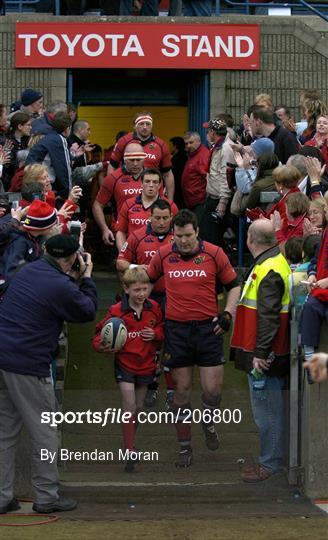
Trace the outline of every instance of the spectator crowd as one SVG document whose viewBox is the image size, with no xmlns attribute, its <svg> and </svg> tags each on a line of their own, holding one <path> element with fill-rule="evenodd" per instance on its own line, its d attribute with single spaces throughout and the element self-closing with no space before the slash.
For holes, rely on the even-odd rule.
<svg viewBox="0 0 328 540">
<path fill-rule="evenodd" d="M 166 407 L 177 414 L 177 435 L 180 449 L 176 466 L 189 467 L 192 463 L 191 433 L 184 420 L 191 410 L 192 366 L 197 363 L 201 372 L 202 402 L 211 419 L 203 427 L 206 445 L 212 452 L 220 446 L 213 418 L 220 405 L 223 383 L 223 336 L 234 324 L 230 354 L 235 366 L 248 374 L 253 414 L 259 429 L 261 446 L 258 469 L 243 472 L 242 479 L 247 482 L 263 481 L 283 468 L 284 400 L 277 397 L 288 388 L 290 281 L 301 272 L 304 288 L 303 309 L 299 327 L 300 339 L 308 369 L 319 344 L 321 322 L 328 317 L 328 108 L 316 90 L 301 91 L 299 118 L 293 119 L 287 105 L 273 104 L 270 95 L 260 93 L 245 112 L 242 125 L 237 125 L 227 111 L 204 120 L 207 144 L 202 142 L 202 134 L 195 131 L 173 136 L 168 144 L 156 135 L 157 121 L 148 110 L 135 114 L 130 132 L 118 132 L 115 146 L 104 149 L 90 142 L 91 130 L 88 121 L 77 117 L 76 106 L 59 100 L 44 106 L 42 92 L 26 88 L 8 111 L 0 104 L 0 289 L 3 300 L 0 321 L 4 330 L 9 297 L 16 298 L 17 284 L 29 266 L 37 270 L 36 279 L 55 265 L 64 274 L 70 271 L 79 246 L 80 267 L 91 267 L 91 255 L 83 259 L 83 242 L 88 252 L 112 252 L 123 289 L 122 296 L 97 327 L 93 346 L 100 353 L 116 352 L 115 374 L 121 390 L 123 407 L 134 418 L 143 405 L 154 406 L 158 391 L 157 377 L 161 345 L 165 341 L 164 368 L 167 391 Z M 101 342 L 102 328 L 113 315 L 120 317 L 138 338 L 137 346 L 129 342 L 121 352 L 114 351 Z M 248 229 L 245 250 L 253 260 L 241 288 L 234 266 L 239 223 Z M 132 453 L 136 434 L 135 421 L 123 427 L 124 446 Z M 87 316 L 77 310 L 73 321 L 92 319 L 94 309 L 94 289 L 88 280 L 92 301 Z M 57 243 L 58 236 L 79 238 L 75 244 Z M 56 261 L 56 248 L 69 258 L 69 265 Z M 217 296 L 225 289 L 225 308 L 219 312 Z M 26 370 L 25 363 L 17 372 L 36 377 L 39 371 Z M 0 354 L 0 372 L 12 370 Z M 274 433 L 277 442 L 273 449 L 268 437 Z M 66 308 L 59 311 L 61 319 L 65 319 Z M 7 497 L 2 509 L 13 502 Z M 78 293 L 67 284 L 71 296 Z M 75 270 L 71 279 L 82 278 Z"/>
</svg>

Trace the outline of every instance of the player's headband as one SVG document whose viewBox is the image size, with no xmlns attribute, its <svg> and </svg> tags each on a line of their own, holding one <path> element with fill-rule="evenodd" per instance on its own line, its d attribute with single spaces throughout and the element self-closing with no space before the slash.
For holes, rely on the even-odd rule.
<svg viewBox="0 0 328 540">
<path fill-rule="evenodd" d="M 141 123 L 146 122 L 150 122 L 152 125 L 153 121 L 153 120 L 151 116 L 147 115 L 143 116 L 139 116 L 135 121 L 135 124 L 136 126 Z"/>
<path fill-rule="evenodd" d="M 124 158 L 131 159 L 145 159 L 147 155 L 146 153 L 142 152 L 125 152 L 124 154 Z"/>
</svg>

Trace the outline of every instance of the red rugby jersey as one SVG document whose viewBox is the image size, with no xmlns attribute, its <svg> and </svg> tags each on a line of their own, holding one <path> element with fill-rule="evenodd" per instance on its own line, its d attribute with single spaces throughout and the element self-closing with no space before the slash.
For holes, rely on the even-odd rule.
<svg viewBox="0 0 328 540">
<path fill-rule="evenodd" d="M 113 198 L 116 205 L 117 211 L 119 211 L 124 201 L 134 196 L 136 196 L 142 192 L 142 186 L 140 177 L 136 179 L 130 175 L 124 166 L 120 166 L 117 170 L 113 171 L 112 173 L 105 177 L 104 181 L 98 192 L 96 199 L 100 204 L 105 205 L 109 203 Z"/>
<path fill-rule="evenodd" d="M 124 322 L 128 331 L 128 337 L 124 346 L 119 352 L 115 354 L 115 360 L 127 371 L 140 375 L 146 375 L 154 373 L 156 367 L 155 362 L 155 358 L 156 352 L 164 338 L 163 320 L 161 310 L 157 302 L 150 299 L 146 299 L 139 319 L 137 313 L 129 306 L 128 298 L 125 294 L 122 301 L 110 307 L 108 312 L 103 320 L 96 325 L 96 332 L 92 343 L 94 348 L 98 353 L 100 341 L 100 334 L 103 327 L 110 317 L 120 317 Z M 150 327 L 154 329 L 155 333 L 155 340 L 151 341 L 144 341 L 139 333 L 146 327 Z"/>
<path fill-rule="evenodd" d="M 172 166 L 171 159 L 171 155 L 167 144 L 160 138 L 152 134 L 146 141 L 139 139 L 136 132 L 132 132 L 125 135 L 118 140 L 111 155 L 110 162 L 113 167 L 117 168 L 123 160 L 124 150 L 127 144 L 133 141 L 138 143 L 142 146 L 144 151 L 148 155 L 145 159 L 144 166 L 146 168 L 151 168 L 155 167 L 160 169 L 162 173 L 170 170 Z"/>
<path fill-rule="evenodd" d="M 129 199 L 123 203 L 118 215 L 118 219 L 115 225 L 115 230 L 123 232 L 128 236 L 133 232 L 146 225 L 150 222 L 151 210 L 151 204 L 147 209 L 143 206 L 141 194 L 136 197 Z M 178 213 L 178 209 L 174 202 L 168 201 L 171 207 L 171 211 L 174 217 Z"/>
<path fill-rule="evenodd" d="M 131 233 L 124 244 L 118 256 L 118 259 L 125 260 L 132 264 L 143 264 L 148 265 L 158 249 L 164 245 L 173 243 L 173 235 L 170 231 L 164 235 L 159 236 L 151 229 L 151 223 L 146 226 L 141 228 L 136 231 Z M 153 290 L 156 292 L 164 292 L 165 288 L 164 283 L 164 279 L 162 276 L 155 284 Z"/>
<path fill-rule="evenodd" d="M 176 244 L 161 247 L 152 259 L 148 268 L 148 275 L 153 282 L 164 275 L 164 280 L 167 300 L 166 309 L 166 318 L 183 322 L 193 320 L 204 320 L 216 316 L 218 312 L 216 285 L 218 279 L 223 285 L 232 282 L 237 276 L 226 255 L 221 248 L 200 239 L 197 252 L 185 258 L 178 252 Z"/>
</svg>

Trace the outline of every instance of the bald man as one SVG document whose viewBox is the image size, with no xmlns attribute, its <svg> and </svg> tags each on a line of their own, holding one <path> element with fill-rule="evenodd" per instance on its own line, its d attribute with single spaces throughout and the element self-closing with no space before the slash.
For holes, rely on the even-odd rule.
<svg viewBox="0 0 328 540">
<path fill-rule="evenodd" d="M 132 197 L 135 197 L 142 192 L 141 175 L 144 169 L 144 162 L 146 155 L 142 146 L 137 143 L 129 143 L 124 150 L 123 164 L 106 176 L 94 202 L 93 207 L 93 213 L 95 220 L 102 232 L 102 237 L 105 244 L 108 245 L 114 244 L 114 235 L 106 222 L 103 208 L 111 202 L 113 206 L 113 216 L 115 221 L 124 201 Z"/>
<path fill-rule="evenodd" d="M 247 245 L 254 259 L 253 264 L 248 273 L 237 309 L 234 329 L 231 341 L 231 358 L 235 363 L 235 368 L 247 371 L 253 415 L 260 434 L 260 453 L 258 466 L 244 471 L 241 476 L 244 482 L 260 482 L 281 471 L 284 465 L 284 423 L 285 411 L 283 391 L 287 388 L 288 381 L 290 345 L 289 338 L 289 306 L 290 302 L 288 280 L 291 270 L 286 260 L 279 250 L 271 222 L 265 219 L 261 219 L 252 223 L 248 230 Z"/>
</svg>

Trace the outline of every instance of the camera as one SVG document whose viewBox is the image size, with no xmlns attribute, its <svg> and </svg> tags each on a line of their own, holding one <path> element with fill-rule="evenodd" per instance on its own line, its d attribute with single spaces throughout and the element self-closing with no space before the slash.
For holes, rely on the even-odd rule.
<svg viewBox="0 0 328 540">
<path fill-rule="evenodd" d="M 77 256 L 71 268 L 74 271 L 80 271 L 80 264 L 79 259 Z M 83 248 L 81 246 L 77 252 L 77 253 L 81 255 L 84 262 L 86 262 L 87 258 Z"/>
<path fill-rule="evenodd" d="M 70 227 L 70 234 L 75 237 L 79 240 L 81 232 L 81 222 L 77 220 L 75 221 L 71 221 L 70 224 L 69 229 Z"/>
</svg>

